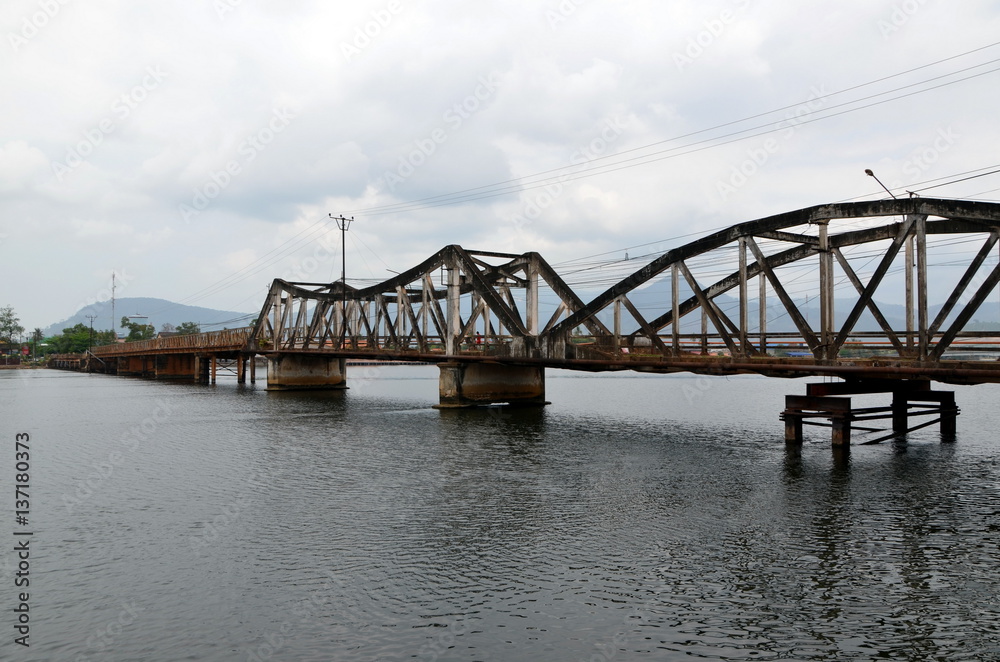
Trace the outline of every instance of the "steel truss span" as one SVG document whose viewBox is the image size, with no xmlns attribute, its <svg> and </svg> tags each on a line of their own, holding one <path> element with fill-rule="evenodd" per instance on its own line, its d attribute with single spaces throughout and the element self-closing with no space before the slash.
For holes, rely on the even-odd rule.
<svg viewBox="0 0 1000 662">
<path fill-rule="evenodd" d="M 629 369 L 654 372 L 757 373 L 775 376 L 831 375 L 854 379 L 927 379 L 963 383 L 1000 382 L 1000 333 L 972 324 L 1000 282 L 1000 205 L 974 201 L 915 198 L 822 205 L 739 224 L 663 253 L 587 302 L 537 253 L 516 255 L 448 246 L 415 267 L 374 286 L 358 289 L 340 283 L 273 282 L 245 350 L 263 353 L 333 354 L 340 357 L 437 362 L 484 361 L 596 371 Z"/>
</svg>

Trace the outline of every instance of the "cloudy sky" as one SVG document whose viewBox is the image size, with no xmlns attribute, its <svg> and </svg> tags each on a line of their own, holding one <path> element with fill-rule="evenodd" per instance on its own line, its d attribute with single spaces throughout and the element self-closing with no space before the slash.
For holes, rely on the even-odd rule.
<svg viewBox="0 0 1000 662">
<path fill-rule="evenodd" d="M 557 0 L 486 2 L 391 0 L 326 3 L 309 0 L 204 0 L 181 3 L 141 3 L 112 0 L 6 0 L 0 9 L 0 83 L 5 95 L 0 110 L 0 305 L 12 305 L 28 329 L 63 319 L 90 301 L 108 299 L 111 272 L 119 273 L 118 297 L 155 297 L 215 308 L 256 311 L 272 278 L 328 282 L 340 276 L 340 234 L 329 214 L 354 216 L 347 239 L 348 278 L 385 279 L 452 242 L 475 249 L 541 253 L 552 263 L 603 253 L 614 260 L 641 243 L 670 248 L 694 233 L 819 203 L 885 197 L 865 167 L 892 188 L 946 180 L 1000 163 L 1000 45 L 1000 2 L 911 0 L 649 2 L 641 0 Z M 1000 199 L 1000 175 L 934 189 L 939 196 Z"/>
</svg>

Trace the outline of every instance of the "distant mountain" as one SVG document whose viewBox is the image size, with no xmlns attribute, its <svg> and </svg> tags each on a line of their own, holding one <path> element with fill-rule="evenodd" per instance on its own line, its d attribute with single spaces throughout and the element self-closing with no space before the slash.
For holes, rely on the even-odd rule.
<svg viewBox="0 0 1000 662">
<path fill-rule="evenodd" d="M 135 297 L 116 299 L 114 329 L 122 335 L 128 331 L 120 328 L 120 321 L 123 316 L 144 316 L 148 319 L 134 318 L 135 322 L 153 325 L 157 331 L 161 330 L 163 324 L 168 323 L 176 326 L 184 322 L 196 322 L 206 331 L 247 326 L 258 313 L 227 311 L 179 304 L 158 298 Z M 74 327 L 78 322 L 90 327 L 90 320 L 87 316 L 94 316 L 94 330 L 107 330 L 111 328 L 112 320 L 111 301 L 104 301 L 84 307 L 68 318 L 44 328 L 43 333 L 47 336 L 62 333 L 64 328 Z"/>
</svg>

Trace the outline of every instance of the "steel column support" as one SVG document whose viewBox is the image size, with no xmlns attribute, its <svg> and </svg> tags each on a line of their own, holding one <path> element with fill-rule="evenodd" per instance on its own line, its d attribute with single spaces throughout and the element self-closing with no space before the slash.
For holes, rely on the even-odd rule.
<svg viewBox="0 0 1000 662">
<path fill-rule="evenodd" d="M 613 336 L 613 344 L 616 354 L 621 348 L 621 296 L 614 299 L 613 309 L 614 321 Z"/>
<path fill-rule="evenodd" d="M 767 302 L 767 284 L 766 279 L 763 274 L 758 275 L 759 287 L 759 297 L 758 301 L 759 309 L 759 340 L 760 344 L 759 351 L 763 354 L 767 354 Z"/>
<path fill-rule="evenodd" d="M 819 260 L 820 300 L 820 340 L 822 347 L 820 358 L 831 360 L 835 358 L 836 350 L 833 345 L 834 308 L 833 255 L 830 249 L 828 232 L 829 220 L 817 221 L 819 233 Z"/>
<path fill-rule="evenodd" d="M 447 311 L 447 324 L 446 355 L 453 356 L 458 353 L 458 342 L 461 329 L 460 299 L 461 295 L 461 276 L 458 261 L 452 256 L 448 268 Z"/>
<path fill-rule="evenodd" d="M 926 241 L 926 215 L 917 215 L 915 225 L 916 244 L 917 278 L 918 354 L 920 360 L 926 359 L 929 346 L 928 325 L 927 270 Z"/>
<path fill-rule="evenodd" d="M 709 323 L 707 311 L 702 307 L 701 314 L 701 354 L 706 356 L 709 354 L 708 343 L 708 329 Z"/>
<path fill-rule="evenodd" d="M 913 305 L 914 293 L 913 273 L 914 269 L 914 238 L 913 234 L 909 234 L 906 239 L 905 250 L 905 293 L 906 315 L 906 344 L 908 352 L 912 354 L 914 347 L 914 309 Z"/>
<path fill-rule="evenodd" d="M 748 308 L 747 250 L 746 238 L 741 236 L 738 240 L 739 278 L 739 356 L 744 357 L 747 353 Z"/>
<path fill-rule="evenodd" d="M 526 325 L 528 334 L 533 337 L 538 335 L 539 331 L 539 298 L 538 294 L 539 278 L 539 272 L 537 260 L 533 258 L 528 261 L 526 268 Z"/>
<path fill-rule="evenodd" d="M 680 349 L 679 335 L 680 333 L 680 317 L 679 270 L 678 266 L 675 262 L 671 267 L 671 284 L 672 306 L 671 330 L 672 342 L 672 347 L 675 355 L 679 355 Z"/>
</svg>

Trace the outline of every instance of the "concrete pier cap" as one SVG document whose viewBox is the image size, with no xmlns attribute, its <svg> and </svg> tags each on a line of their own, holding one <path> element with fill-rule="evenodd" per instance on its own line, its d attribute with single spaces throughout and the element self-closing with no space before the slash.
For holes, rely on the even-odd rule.
<svg viewBox="0 0 1000 662">
<path fill-rule="evenodd" d="M 435 408 L 462 408 L 504 403 L 514 406 L 543 406 L 549 404 L 545 399 L 545 389 L 544 368 L 540 366 L 529 366 L 479 362 L 460 363 L 456 362 L 440 363 L 439 393 L 440 399 Z"/>
<path fill-rule="evenodd" d="M 346 360 L 342 358 L 313 355 L 280 354 L 268 357 L 267 390 L 306 390 L 347 389 Z"/>
</svg>

